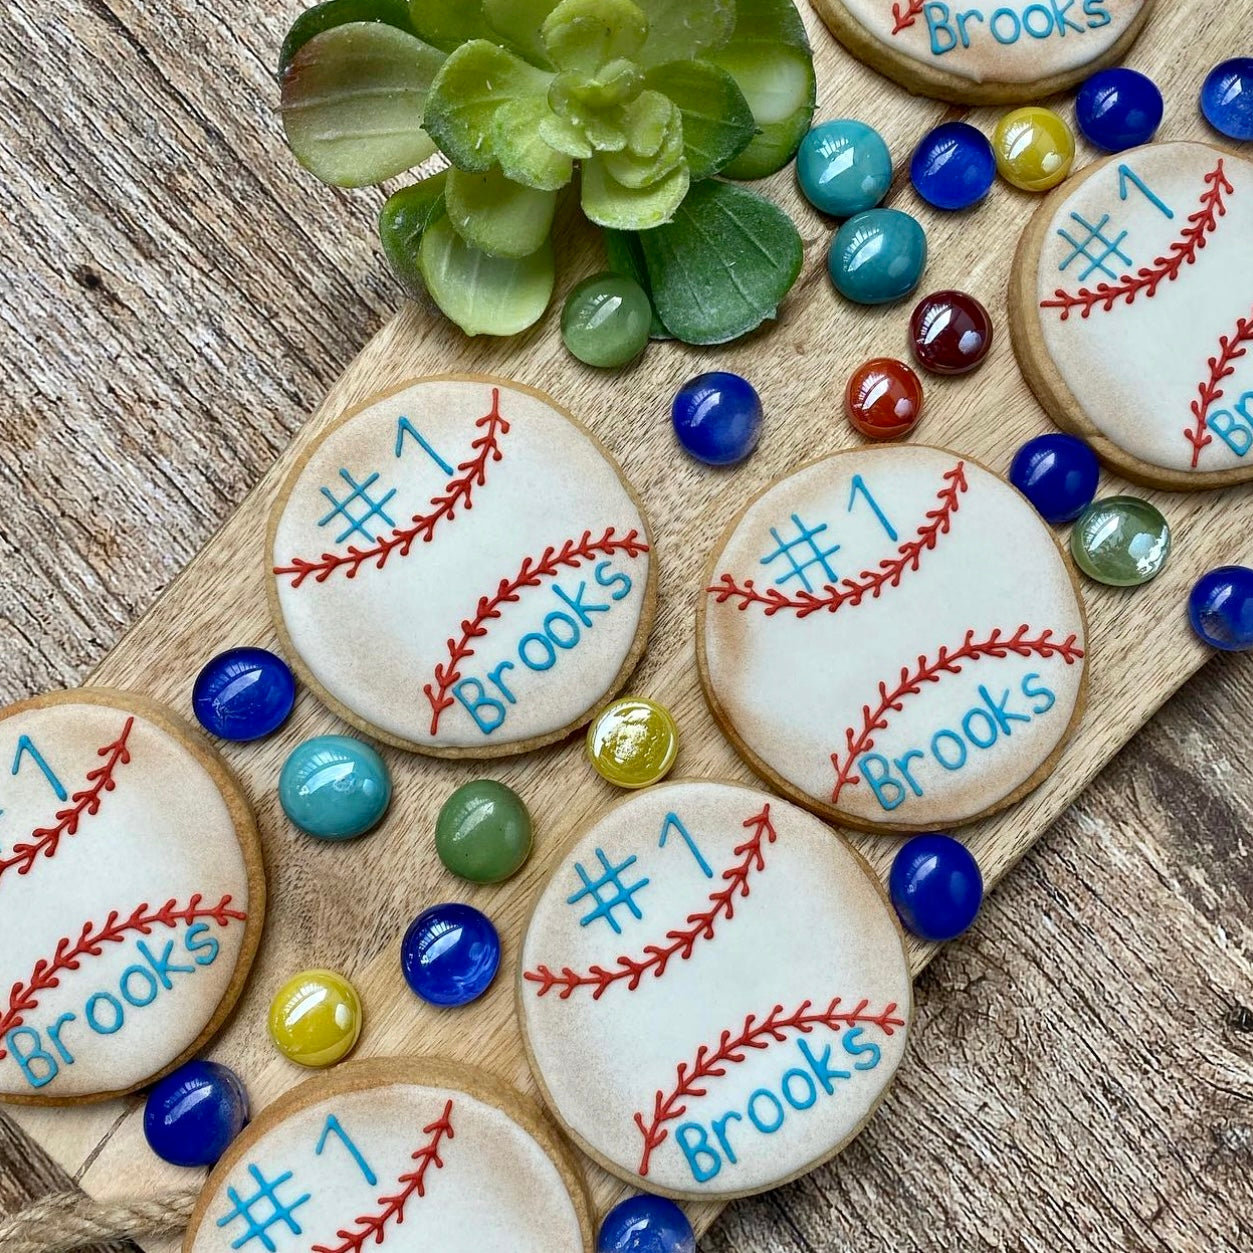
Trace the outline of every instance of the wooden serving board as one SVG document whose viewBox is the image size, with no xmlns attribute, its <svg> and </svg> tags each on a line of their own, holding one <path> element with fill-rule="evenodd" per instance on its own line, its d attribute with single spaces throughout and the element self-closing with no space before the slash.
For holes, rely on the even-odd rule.
<svg viewBox="0 0 1253 1253">
<path fill-rule="evenodd" d="M 580 367 L 561 346 L 555 313 L 529 334 L 508 342 L 472 341 L 418 308 L 406 308 L 368 344 L 272 471 L 191 565 L 91 676 L 91 681 L 142 691 L 188 713 L 191 681 L 204 660 L 228 645 L 276 646 L 263 580 L 265 523 L 280 480 L 311 438 L 344 410 L 409 378 L 450 370 L 501 373 L 549 391 L 592 427 L 620 461 L 649 512 L 661 568 L 660 607 L 648 652 L 628 688 L 668 704 L 684 734 L 677 774 L 752 780 L 710 716 L 697 684 L 693 628 L 702 567 L 718 532 L 746 498 L 798 464 L 857 442 L 841 416 L 842 382 L 869 355 L 905 356 L 909 303 L 874 310 L 847 305 L 831 290 L 824 267 L 832 227 L 803 204 L 788 169 L 766 187 L 796 218 L 806 242 L 806 269 L 775 323 L 732 348 L 714 352 L 656 343 L 632 370 L 602 374 Z M 299 836 L 280 813 L 276 788 L 280 765 L 294 744 L 311 735 L 345 729 L 306 692 L 289 723 L 271 741 L 223 749 L 257 807 L 269 871 L 271 907 L 258 961 L 240 1006 L 210 1052 L 242 1074 L 258 1109 L 310 1074 L 280 1059 L 265 1034 L 265 1012 L 276 986 L 299 968 L 328 965 L 350 975 L 363 995 L 367 1019 L 358 1055 L 433 1054 L 472 1062 L 533 1093 L 513 1009 L 514 962 L 527 911 L 567 837 L 581 820 L 620 797 L 586 764 L 579 739 L 494 766 L 444 762 L 385 750 L 397 786 L 390 816 L 374 835 L 343 846 Z M 964 831 L 990 886 L 996 883 L 1113 755 L 1208 655 L 1187 628 L 1183 605 L 1192 582 L 1204 569 L 1253 557 L 1253 493 L 1234 489 L 1201 495 L 1151 494 L 1173 525 L 1176 551 L 1164 575 L 1146 588 L 1126 592 L 1084 584 L 1090 623 L 1091 691 L 1084 722 L 1049 781 L 1017 808 Z M 923 288 L 963 287 L 993 311 L 999 334 L 988 363 L 968 379 L 926 379 L 928 398 L 919 437 L 951 446 L 1003 472 L 1020 442 L 1050 426 L 1020 377 L 1010 348 L 1005 307 L 1010 258 L 1037 199 L 999 183 L 982 208 L 946 216 L 923 206 L 907 183 L 907 156 L 920 136 L 938 121 L 965 116 L 990 133 L 996 112 L 958 109 L 911 96 L 851 59 L 807 12 L 819 74 L 819 118 L 855 114 L 882 129 L 901 167 L 888 202 L 917 214 L 928 230 L 932 253 Z M 7 1110 L 89 1193 L 101 1197 L 151 1196 L 200 1186 L 200 1174 L 163 1166 L 142 1143 L 142 1098 L 71 1109 Z M 504 967 L 488 995 L 463 1011 L 438 1011 L 420 1003 L 403 983 L 398 958 L 401 934 L 418 910 L 441 899 L 469 900 L 496 920 L 504 942 Z M 520 790 L 535 816 L 536 848 L 523 872 L 502 887 L 475 888 L 444 873 L 434 853 L 433 822 L 444 797 L 461 782 L 486 773 Z M 1204 70 L 1239 46 L 1245 31 L 1241 6 L 1159 5 L 1130 62 L 1155 77 L 1169 102 L 1161 138 L 1213 138 L 1195 109 Z M 767 414 L 763 444 L 749 462 L 728 472 L 703 468 L 677 452 L 668 420 L 669 398 L 687 376 L 714 367 L 743 372 L 760 388 Z M 591 232 L 558 228 L 562 289 L 604 264 Z M 855 844 L 885 873 L 898 841 L 854 835 Z M 588 1165 L 595 1201 L 605 1206 L 623 1187 Z M 934 950 L 913 943 L 911 959 L 920 970 Z M 1135 490 L 1105 475 L 1101 492 Z M 710 1205 L 695 1216 L 703 1230 L 716 1212 Z"/>
</svg>

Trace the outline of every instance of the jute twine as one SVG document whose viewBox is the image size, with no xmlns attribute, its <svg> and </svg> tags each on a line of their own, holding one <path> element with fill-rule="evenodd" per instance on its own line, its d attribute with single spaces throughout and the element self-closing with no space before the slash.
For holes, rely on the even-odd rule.
<svg viewBox="0 0 1253 1253">
<path fill-rule="evenodd" d="M 77 1191 L 46 1196 L 15 1215 L 0 1217 L 0 1249 L 5 1253 L 68 1253 L 88 1246 L 128 1239 L 179 1234 L 185 1229 L 197 1197 L 195 1192 L 173 1194 L 152 1200 L 98 1202 Z"/>
</svg>

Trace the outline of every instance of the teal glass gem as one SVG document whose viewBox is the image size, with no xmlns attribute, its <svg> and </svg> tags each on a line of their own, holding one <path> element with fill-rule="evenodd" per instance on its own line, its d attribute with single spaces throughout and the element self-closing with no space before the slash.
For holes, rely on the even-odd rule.
<svg viewBox="0 0 1253 1253">
<path fill-rule="evenodd" d="M 364 833 L 380 822 L 391 798 L 391 780 L 384 760 L 370 745 L 349 736 L 327 735 L 308 739 L 293 750 L 282 768 L 279 781 L 280 802 L 286 815 L 302 832 L 326 840 L 348 840 Z"/>
<path fill-rule="evenodd" d="M 889 148 L 879 132 L 865 123 L 851 119 L 829 120 L 813 127 L 802 142 L 797 154 L 797 176 L 802 192 L 814 207 L 835 217 L 846 218 L 879 205 L 889 191 L 893 170 Z"/>
<path fill-rule="evenodd" d="M 892 209 L 872 209 L 850 218 L 835 235 L 828 256 L 828 267 L 833 284 L 842 296 L 857 303 L 871 305 L 891 302 L 906 296 L 919 285 L 927 257 L 927 242 L 925 232 L 917 220 L 903 211 Z"/>
<path fill-rule="evenodd" d="M 468 782 L 453 792 L 441 809 L 436 826 L 436 848 L 441 861 L 449 871 L 478 884 L 497 883 L 509 878 L 523 865 L 532 848 L 532 827 L 530 815 L 520 796 L 510 788 L 494 780 L 481 779 Z"/>
<path fill-rule="evenodd" d="M 567 299 L 562 313 L 561 334 L 567 350 L 584 364 L 604 368 L 614 368 L 626 365 L 641 353 L 648 343 L 652 314 L 649 298 L 640 285 L 628 276 L 607 272 L 586 279 L 573 289 Z"/>
<path fill-rule="evenodd" d="M 1093 580 L 1110 586 L 1131 587 L 1145 584 L 1157 576 L 1165 566 L 1171 550 L 1171 537 L 1168 523 L 1159 510 L 1147 501 L 1131 496 L 1117 496 L 1094 501 L 1079 517 L 1072 532 L 1071 547 L 1076 564 Z"/>
</svg>

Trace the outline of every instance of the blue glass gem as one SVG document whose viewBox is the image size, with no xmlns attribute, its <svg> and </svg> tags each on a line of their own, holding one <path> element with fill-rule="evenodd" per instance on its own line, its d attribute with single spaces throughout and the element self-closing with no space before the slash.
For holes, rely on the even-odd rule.
<svg viewBox="0 0 1253 1253">
<path fill-rule="evenodd" d="M 892 902 L 905 928 L 922 939 L 934 942 L 950 940 L 962 934 L 972 923 L 979 909 L 983 894 L 982 876 L 974 858 L 964 845 L 946 834 L 930 833 L 911 838 L 897 853 L 889 875 L 889 891 Z"/>
<path fill-rule="evenodd" d="M 296 686 L 291 669 L 282 659 L 267 650 L 251 647 L 240 647 L 217 654 L 200 671 L 193 686 L 192 703 L 195 716 L 204 729 L 215 736 L 234 742 L 252 741 L 270 735 L 286 720 L 294 705 Z"/>
<path fill-rule="evenodd" d="M 835 288 L 849 300 L 868 305 L 887 303 L 904 297 L 917 288 L 927 259 L 927 236 L 918 221 L 907 213 L 893 209 L 872 209 L 847 220 L 837 233 L 828 254 L 828 268 Z"/>
<path fill-rule="evenodd" d="M 496 974 L 501 956 L 501 946 L 496 928 L 485 915 L 470 906 L 458 903 L 446 903 L 429 908 L 416 917 L 408 928 L 402 942 L 401 963 L 404 976 L 411 989 L 422 999 L 437 1006 L 460 1006 L 475 1000 L 484 993 Z"/>
<path fill-rule="evenodd" d="M 695 1253 L 696 1245 L 694 1231 L 682 1209 L 671 1200 L 646 1194 L 639 1194 L 621 1201 L 605 1217 L 598 1236 L 597 1253 Z"/>
<path fill-rule="evenodd" d="M 208 1167 L 215 1164 L 249 1121 L 249 1104 L 246 1090 L 237 1075 L 226 1066 L 210 1061 L 192 1060 L 157 1082 L 148 1095 L 144 1115 L 144 1133 L 150 1147 L 164 1161 L 182 1167 Z"/>
<path fill-rule="evenodd" d="M 811 129 L 802 142 L 797 154 L 797 175 L 802 192 L 816 209 L 836 217 L 846 218 L 879 205 L 887 193 L 892 179 L 892 161 L 887 144 L 876 130 L 861 121 L 843 119 L 823 122 Z"/>
<path fill-rule="evenodd" d="M 762 404 L 758 393 L 747 380 L 733 373 L 717 371 L 695 376 L 678 391 L 672 405 L 672 421 L 676 435 L 683 449 L 694 458 L 709 465 L 722 466 L 740 462 L 750 455 L 758 443 L 762 419 Z"/>
<path fill-rule="evenodd" d="M 913 154 L 910 170 L 912 184 L 922 198 L 936 208 L 953 211 L 967 209 L 985 199 L 995 179 L 996 161 L 990 141 L 979 129 L 965 122 L 950 122 L 939 125 L 925 135 Z"/>
<path fill-rule="evenodd" d="M 1149 77 L 1127 67 L 1117 66 L 1099 71 L 1084 82 L 1076 96 L 1076 117 L 1080 131 L 1093 145 L 1106 151 L 1116 152 L 1148 143 L 1157 131 L 1163 118 L 1164 104 L 1161 91 Z"/>
<path fill-rule="evenodd" d="M 1194 630 L 1201 640 L 1212 647 L 1226 651 L 1243 651 L 1253 648 L 1253 569 L 1241 566 L 1225 566 L 1209 571 L 1198 580 L 1189 597 L 1189 617 Z"/>
<path fill-rule="evenodd" d="M 298 828 L 315 837 L 331 840 L 345 840 L 357 837 L 376 825 L 386 811 L 391 797 L 391 782 L 387 766 L 376 750 L 362 741 L 347 736 L 327 735 L 309 739 L 294 749 L 283 766 L 279 781 L 279 795 L 283 810 Z"/>
<path fill-rule="evenodd" d="M 1208 75 L 1201 90 L 1200 101 L 1201 110 L 1210 124 L 1223 135 L 1242 141 L 1253 141 L 1253 57 L 1239 57 L 1220 63 Z"/>
<path fill-rule="evenodd" d="M 1011 465 L 1009 477 L 1012 484 L 1023 493 L 1047 522 L 1058 525 L 1074 521 L 1095 498 L 1099 475 L 1099 461 L 1090 446 L 1076 437 L 1059 433 L 1040 436 L 1029 441 L 1019 449 Z"/>
</svg>

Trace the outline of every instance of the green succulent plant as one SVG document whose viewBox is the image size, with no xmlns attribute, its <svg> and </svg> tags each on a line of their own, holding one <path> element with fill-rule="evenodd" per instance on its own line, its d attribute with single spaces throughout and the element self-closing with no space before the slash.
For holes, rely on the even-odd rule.
<svg viewBox="0 0 1253 1253">
<path fill-rule="evenodd" d="M 467 333 L 513 334 L 538 321 L 551 299 L 555 278 L 551 237 L 560 199 L 575 184 L 585 217 L 606 230 L 611 264 L 639 279 L 655 305 L 655 333 L 705 344 L 741 336 L 770 316 L 799 273 L 802 247 L 794 225 L 777 206 L 724 178 L 759 178 L 790 161 L 812 118 L 815 88 L 811 51 L 792 0 L 378 0 L 331 0 L 301 15 L 288 34 L 281 56 L 282 116 L 289 145 L 300 163 L 327 183 L 347 188 L 380 183 L 442 152 L 449 168 L 393 194 L 378 221 L 385 254 L 398 277 L 414 293 L 424 292 Z"/>
</svg>

